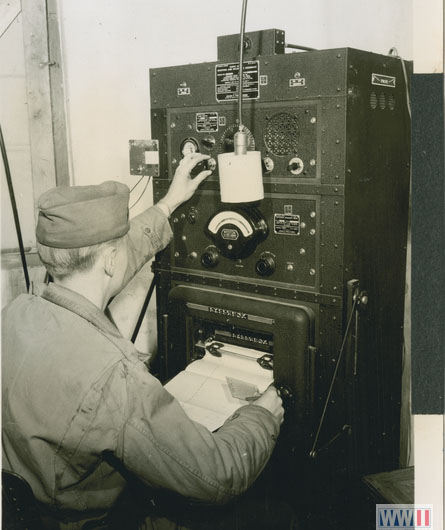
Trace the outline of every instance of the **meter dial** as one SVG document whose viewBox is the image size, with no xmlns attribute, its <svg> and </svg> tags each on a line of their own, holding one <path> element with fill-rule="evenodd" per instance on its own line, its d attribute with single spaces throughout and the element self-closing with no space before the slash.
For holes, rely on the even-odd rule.
<svg viewBox="0 0 445 530">
<path fill-rule="evenodd" d="M 220 142 L 220 151 L 223 153 L 230 152 L 234 152 L 234 136 L 239 130 L 238 125 L 234 125 L 226 129 L 226 130 L 222 136 Z M 247 135 L 247 149 L 254 151 L 255 149 L 255 140 L 253 135 L 250 130 L 246 126 L 243 130 Z"/>
<path fill-rule="evenodd" d="M 192 154 L 199 152 L 199 148 L 198 141 L 193 138 L 186 138 L 181 144 L 181 153 L 183 157 L 187 155 Z"/>
<path fill-rule="evenodd" d="M 219 211 L 210 218 L 205 229 L 207 235 L 211 238 L 220 254 L 228 258 L 233 259 L 245 258 L 252 254 L 255 250 L 257 245 L 267 237 L 268 233 L 268 228 L 265 219 L 257 208 L 251 207 L 236 206 L 232 208 Z"/>
</svg>

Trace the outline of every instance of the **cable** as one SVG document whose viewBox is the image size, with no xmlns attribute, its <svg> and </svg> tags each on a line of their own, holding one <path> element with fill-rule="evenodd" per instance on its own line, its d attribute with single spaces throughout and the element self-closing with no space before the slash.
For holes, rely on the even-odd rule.
<svg viewBox="0 0 445 530">
<path fill-rule="evenodd" d="M 146 190 L 151 179 L 151 176 L 148 177 L 150 178 L 148 178 L 145 186 L 142 192 L 138 198 L 129 208 L 130 211 L 140 200 L 144 194 Z"/>
<path fill-rule="evenodd" d="M 392 47 L 387 54 L 399 59 L 401 62 L 402 68 L 405 84 L 406 100 L 408 113 L 411 120 L 411 113 L 410 98 L 408 80 L 406 71 L 405 62 L 401 56 L 399 56 L 398 51 L 396 47 Z"/>
<path fill-rule="evenodd" d="M 11 203 L 19 247 L 27 292 L 29 292 L 30 286 L 30 282 L 26 260 L 25 251 L 23 243 L 22 235 L 15 197 L 6 149 L 1 126 L 0 124 L 0 144 L 5 171 Z"/>
<path fill-rule="evenodd" d="M 335 368 L 328 393 L 325 402 L 323 410 L 317 431 L 312 448 L 310 452 L 311 457 L 316 455 L 316 451 L 315 451 L 318 440 L 319 435 L 323 424 L 327 409 L 334 385 L 346 342 L 349 334 L 349 330 L 357 303 L 359 297 L 354 295 L 354 300 L 353 304 L 348 320 L 345 332 Z"/>
<path fill-rule="evenodd" d="M 138 181 L 136 183 L 130 190 L 130 193 L 135 189 L 146 175 L 142 175 Z"/>
</svg>

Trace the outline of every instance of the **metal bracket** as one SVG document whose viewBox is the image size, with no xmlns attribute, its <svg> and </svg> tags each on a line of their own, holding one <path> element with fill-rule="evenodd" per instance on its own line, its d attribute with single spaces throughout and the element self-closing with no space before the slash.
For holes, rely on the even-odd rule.
<svg viewBox="0 0 445 530">
<path fill-rule="evenodd" d="M 159 159 L 159 140 L 129 140 L 129 147 L 130 169 L 130 175 L 147 176 L 159 176 L 160 172 Z"/>
</svg>

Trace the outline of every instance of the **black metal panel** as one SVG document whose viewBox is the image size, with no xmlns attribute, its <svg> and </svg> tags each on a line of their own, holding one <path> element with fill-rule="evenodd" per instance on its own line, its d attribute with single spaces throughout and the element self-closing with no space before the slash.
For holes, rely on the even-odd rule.
<svg viewBox="0 0 445 530">
<path fill-rule="evenodd" d="M 181 366 L 175 363 L 165 322 L 173 317 L 168 295 L 172 287 L 188 285 L 223 290 L 234 295 L 230 300 L 245 300 L 253 296 L 263 308 L 271 310 L 270 300 L 290 300 L 298 305 L 321 304 L 314 317 L 316 356 L 314 364 L 313 407 L 310 421 L 313 436 L 318 426 L 339 355 L 351 308 L 350 280 L 357 279 L 361 290 L 367 291 L 369 301 L 352 320 L 352 332 L 344 350 L 317 443 L 321 467 L 368 472 L 386 469 L 397 465 L 406 241 L 409 179 L 409 122 L 405 106 L 406 96 L 400 59 L 347 49 L 263 56 L 258 58 L 259 98 L 245 101 L 243 117 L 254 138 L 258 150 L 273 160 L 274 170 L 264 174 L 265 198 L 256 206 L 269 226 L 269 234 L 248 257 L 238 260 L 221 257 L 215 268 L 207 269 L 199 260 L 206 247 L 214 243 L 205 234 L 206 221 L 221 207 L 217 169 L 192 199 L 175 211 L 172 220 L 174 238 L 169 248 L 158 256 L 154 267 L 161 280 L 158 298 L 160 366 L 163 377 L 172 376 Z M 236 103 L 216 100 L 215 77 L 217 62 L 151 70 L 152 118 L 152 137 L 160 140 L 160 177 L 153 180 L 156 201 L 164 195 L 181 157 L 181 142 L 193 136 L 200 150 L 216 158 L 224 149 L 225 134 L 236 122 Z M 274 231 L 274 215 L 288 206 L 305 226 L 292 236 Z M 262 278 L 255 270 L 255 262 L 265 252 L 274 257 L 276 268 L 272 275 Z M 296 156 L 302 159 L 306 172 L 295 176 L 289 170 L 289 161 Z M 179 310 L 174 317 L 183 327 L 183 316 Z M 283 340 L 292 336 L 283 326 Z M 235 42 L 229 39 L 223 44 L 233 48 Z"/>
</svg>

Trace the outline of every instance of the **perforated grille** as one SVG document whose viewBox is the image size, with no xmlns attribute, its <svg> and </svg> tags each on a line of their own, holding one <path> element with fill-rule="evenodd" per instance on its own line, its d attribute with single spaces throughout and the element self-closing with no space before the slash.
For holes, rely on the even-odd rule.
<svg viewBox="0 0 445 530">
<path fill-rule="evenodd" d="M 394 110 L 395 109 L 396 101 L 395 97 L 392 93 L 388 98 L 388 106 L 390 110 Z"/>
<path fill-rule="evenodd" d="M 379 106 L 381 110 L 384 110 L 386 107 L 386 97 L 384 93 L 381 93 L 379 97 Z"/>
<path fill-rule="evenodd" d="M 292 115 L 285 113 L 275 114 L 269 121 L 264 132 L 264 141 L 266 146 L 270 152 L 278 156 L 283 156 L 293 152 L 297 149 L 298 139 L 299 136 L 297 119 Z"/>
</svg>

